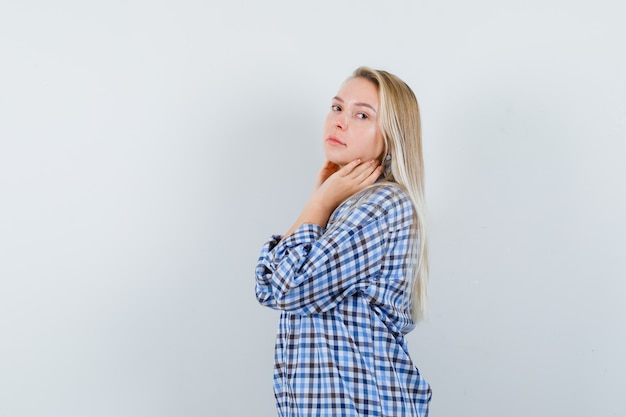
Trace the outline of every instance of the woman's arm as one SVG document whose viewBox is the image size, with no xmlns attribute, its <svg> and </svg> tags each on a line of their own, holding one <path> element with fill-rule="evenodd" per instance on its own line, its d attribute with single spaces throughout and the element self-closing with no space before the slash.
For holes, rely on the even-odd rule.
<svg viewBox="0 0 626 417">
<path fill-rule="evenodd" d="M 296 229 L 294 233 L 280 241 L 277 235 L 263 247 L 256 269 L 256 297 L 262 305 L 303 315 L 320 313 L 332 309 L 346 297 L 360 290 L 365 290 L 378 275 L 389 250 L 389 238 L 400 230 L 409 230 L 412 222 L 412 205 L 399 188 L 384 186 L 373 190 L 363 202 L 348 211 L 324 230 L 317 224 L 304 224 Z M 398 246 L 394 255 L 400 264 L 408 248 L 408 244 L 396 242 Z"/>
</svg>

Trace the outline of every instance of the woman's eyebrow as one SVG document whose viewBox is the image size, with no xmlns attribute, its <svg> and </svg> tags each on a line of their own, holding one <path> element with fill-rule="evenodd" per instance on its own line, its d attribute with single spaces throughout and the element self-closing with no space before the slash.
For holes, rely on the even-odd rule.
<svg viewBox="0 0 626 417">
<path fill-rule="evenodd" d="M 374 113 L 377 113 L 376 109 L 371 105 L 367 103 L 361 102 L 357 102 L 353 105 L 364 107 L 367 107 L 371 109 Z M 337 96 L 333 97 L 333 100 L 338 101 L 342 103 L 344 103 L 344 100 Z"/>
</svg>

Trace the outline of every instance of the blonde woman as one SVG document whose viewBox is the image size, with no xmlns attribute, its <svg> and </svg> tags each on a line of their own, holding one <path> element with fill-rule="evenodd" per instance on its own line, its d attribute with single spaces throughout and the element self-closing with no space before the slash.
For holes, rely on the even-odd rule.
<svg viewBox="0 0 626 417">
<path fill-rule="evenodd" d="M 425 312 L 428 265 L 420 118 L 417 100 L 408 85 L 394 75 L 384 71 L 361 67 L 342 86 L 332 101 L 324 126 L 323 145 L 327 161 L 320 171 L 315 189 L 295 223 L 283 236 L 274 236 L 263 246 L 256 270 L 256 297 L 261 304 L 281 311 L 275 351 L 274 389 L 279 416 L 427 416 L 432 391 L 410 358 L 405 338 Z"/>
</svg>

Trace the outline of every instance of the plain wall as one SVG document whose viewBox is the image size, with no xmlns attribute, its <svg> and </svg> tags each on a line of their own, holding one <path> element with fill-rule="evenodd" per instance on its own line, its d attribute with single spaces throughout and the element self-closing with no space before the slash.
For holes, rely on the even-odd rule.
<svg viewBox="0 0 626 417">
<path fill-rule="evenodd" d="M 278 313 L 255 303 L 253 269 L 261 246 L 271 234 L 284 232 L 301 211 L 322 161 L 321 122 L 341 82 L 360 64 L 386 69 L 400 76 L 416 91 L 422 111 L 431 243 L 431 315 L 408 337 L 412 357 L 433 388 L 432 417 L 625 416 L 626 288 L 626 53 L 626 6 L 623 1 L 314 1 L 195 1 L 75 2 L 61 1 L 0 2 L 0 417 L 61 416 L 275 416 L 271 377 Z"/>
</svg>

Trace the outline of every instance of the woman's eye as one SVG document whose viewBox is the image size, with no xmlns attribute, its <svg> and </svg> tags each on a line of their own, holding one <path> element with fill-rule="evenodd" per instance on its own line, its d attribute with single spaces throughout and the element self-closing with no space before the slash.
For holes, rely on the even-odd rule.
<svg viewBox="0 0 626 417">
<path fill-rule="evenodd" d="M 341 110 L 340 106 L 336 105 L 332 105 L 331 108 L 332 111 L 339 111 Z"/>
<path fill-rule="evenodd" d="M 357 112 L 356 117 L 360 119 L 366 119 L 370 117 L 367 114 L 363 113 L 358 113 Z"/>
</svg>

